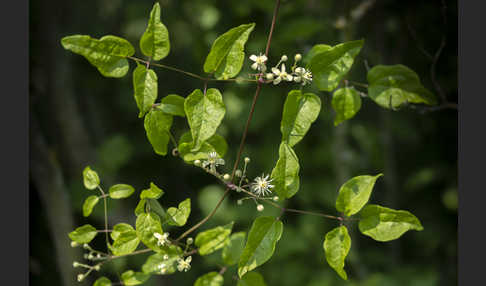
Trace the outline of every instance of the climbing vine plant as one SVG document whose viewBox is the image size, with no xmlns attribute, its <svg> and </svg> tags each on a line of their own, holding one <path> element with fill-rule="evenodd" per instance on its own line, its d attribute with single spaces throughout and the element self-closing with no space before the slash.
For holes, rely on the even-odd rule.
<svg viewBox="0 0 486 286">
<path fill-rule="evenodd" d="M 383 108 L 394 110 L 403 106 L 438 104 L 435 96 L 422 85 L 416 73 L 403 65 L 377 65 L 368 70 L 367 84 L 354 83 L 345 78 L 364 44 L 364 40 L 351 41 L 332 46 L 317 43 L 306 55 L 307 65 L 301 65 L 302 55 L 297 53 L 291 60 L 284 54 L 272 68 L 267 68 L 269 51 L 280 4 L 277 0 L 265 51 L 257 55 L 245 55 L 245 45 L 255 27 L 255 23 L 244 24 L 230 29 L 215 40 L 203 65 L 206 77 L 158 63 L 170 54 L 170 39 L 168 30 L 161 20 L 161 10 L 158 2 L 153 6 L 146 29 L 140 39 L 139 48 L 145 59 L 134 56 L 135 48 L 131 43 L 120 37 L 109 35 L 96 39 L 86 35 L 73 35 L 62 38 L 61 43 L 65 49 L 85 57 L 103 76 L 117 78 L 126 76 L 130 69 L 129 61 L 135 62 L 136 66 L 132 73 L 134 98 L 139 111 L 138 117 L 143 119 L 147 138 L 156 154 L 163 156 L 168 154 L 169 144 L 173 145 L 172 154 L 216 178 L 227 189 L 211 212 L 195 225 L 186 228 L 186 223 L 191 213 L 191 197 L 174 206 L 163 200 L 164 187 L 149 183 L 147 188 L 137 193 L 140 199 L 134 210 L 136 224 L 119 223 L 110 227 L 108 220 L 107 201 L 127 198 L 136 192 L 129 184 L 116 184 L 105 190 L 96 171 L 87 166 L 83 172 L 84 185 L 88 190 L 99 193 L 88 196 L 83 203 L 83 216 L 88 217 L 101 200 L 104 206 L 105 223 L 100 229 L 86 223 L 69 233 L 72 247 L 81 246 L 86 250 L 85 263 L 73 262 L 73 266 L 84 270 L 76 278 L 80 282 L 93 272 L 100 272 L 106 263 L 115 259 L 143 253 L 151 253 L 140 268 L 123 272 L 119 281 L 111 281 L 103 275 L 95 280 L 95 286 L 144 284 L 152 275 L 167 275 L 191 270 L 192 255 L 204 256 L 220 250 L 223 267 L 218 270 L 204 274 L 195 281 L 194 285 L 223 285 L 223 272 L 233 268 L 237 275 L 238 285 L 266 285 L 263 277 L 254 270 L 268 261 L 273 255 L 284 230 L 282 215 L 289 212 L 304 215 L 312 215 L 336 221 L 337 226 L 323 234 L 323 249 L 328 264 L 341 278 L 346 280 L 345 261 L 352 245 L 347 222 L 357 220 L 360 233 L 381 242 L 397 239 L 410 230 L 422 231 L 423 227 L 418 218 L 408 211 L 394 209 L 368 203 L 375 183 L 383 174 L 355 176 L 340 187 L 335 206 L 337 215 L 283 207 L 283 202 L 298 194 L 300 165 L 294 146 L 302 140 L 320 113 L 321 101 L 319 96 L 304 89 L 313 84 L 318 90 L 332 93 L 332 106 L 336 113 L 334 121 L 335 126 L 350 119 L 360 110 L 363 93 L 354 88 L 353 83 L 367 88 L 367 97 Z M 280 129 L 282 136 L 278 151 L 279 157 L 272 172 L 252 179 L 246 176 L 250 158 L 241 159 L 248 130 L 262 86 L 278 85 L 283 82 L 289 82 L 295 89 L 289 91 L 284 104 Z M 216 133 L 226 113 L 223 92 L 214 88 L 207 88 L 208 83 L 213 81 L 248 82 L 255 84 L 256 90 L 233 168 L 227 173 L 222 171 L 226 163 L 224 159 L 228 146 L 224 138 Z M 236 192 L 240 197 L 238 205 L 247 199 L 256 201 L 258 211 L 262 211 L 265 204 L 282 210 L 279 217 L 263 216 L 257 217 L 247 231 L 233 232 L 233 222 L 203 231 L 199 230 L 215 213 L 230 192 Z M 168 69 L 204 81 L 204 90 L 196 89 L 186 97 L 171 94 L 158 100 L 158 78 L 154 68 Z M 178 140 L 172 135 L 171 127 L 175 116 L 185 119 L 189 128 Z M 96 236 L 105 234 L 106 249 L 95 249 L 89 244 Z M 255 73 L 248 76 L 238 76 L 246 59 Z M 165 230 L 169 227 L 181 228 L 182 235 L 174 238 Z"/>
</svg>

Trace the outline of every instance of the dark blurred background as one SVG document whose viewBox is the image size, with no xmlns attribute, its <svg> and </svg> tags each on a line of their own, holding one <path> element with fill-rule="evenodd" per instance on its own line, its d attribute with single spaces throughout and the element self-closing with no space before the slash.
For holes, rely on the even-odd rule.
<svg viewBox="0 0 486 286">
<path fill-rule="evenodd" d="M 79 269 L 71 267 L 74 260 L 82 261 L 82 249 L 70 247 L 67 233 L 87 222 L 102 229 L 103 209 L 100 203 L 89 218 L 83 218 L 81 209 L 84 198 L 92 194 L 82 186 L 82 169 L 88 165 L 98 172 L 105 190 L 115 183 L 130 183 L 138 192 L 128 200 L 109 201 L 110 226 L 125 221 L 134 224 L 138 193 L 152 181 L 166 191 L 161 201 L 164 206 L 174 206 L 187 197 L 192 199 L 192 213 L 186 226 L 193 225 L 212 209 L 223 190 L 214 179 L 176 157 L 155 155 L 148 141 L 133 96 L 131 73 L 120 79 L 105 78 L 82 57 L 63 50 L 59 39 L 70 34 L 88 34 L 96 38 L 109 34 L 123 37 L 131 41 L 141 58 L 138 42 L 145 28 L 154 0 L 39 1 L 30 2 L 30 255 L 29 264 L 31 285 L 91 285 L 98 274 L 91 275 L 83 284 L 75 281 Z M 425 229 L 421 232 L 410 231 L 396 241 L 379 243 L 358 233 L 356 224 L 352 229 L 352 245 L 345 268 L 350 278 L 346 283 L 326 264 L 322 247 L 325 233 L 336 226 L 335 222 L 315 217 L 287 214 L 283 217 L 284 231 L 273 258 L 255 270 L 264 275 L 267 285 L 367 285 L 457 285 L 457 111 L 449 109 L 423 113 L 416 109 L 384 110 L 366 97 L 358 114 L 346 123 L 334 127 L 329 93 L 319 92 L 323 103 L 321 113 L 305 138 L 295 149 L 301 164 L 301 189 L 288 203 L 289 207 L 333 213 L 338 189 L 347 180 L 356 175 L 384 173 L 373 191 L 371 202 L 397 209 L 408 209 L 420 219 Z M 430 74 L 431 62 L 420 49 L 434 55 L 445 34 L 446 44 L 436 65 L 437 80 L 449 101 L 457 103 L 457 2 L 446 0 L 446 24 L 442 16 L 443 1 L 373 1 L 290 0 L 282 2 L 269 57 L 269 64 L 275 64 L 284 53 L 291 59 L 295 53 L 305 54 L 315 43 L 334 45 L 344 41 L 365 38 L 365 44 L 349 75 L 352 80 L 366 82 L 366 61 L 370 67 L 379 64 L 404 64 L 418 73 L 425 87 L 436 93 Z M 169 30 L 172 51 L 163 63 L 201 74 L 204 60 L 214 39 L 231 27 L 250 22 L 257 24 L 246 46 L 247 56 L 264 51 L 274 0 L 221 1 L 201 0 L 183 1 L 161 0 L 162 20 Z M 250 128 L 244 154 L 252 159 L 248 173 L 250 177 L 271 172 L 278 156 L 282 107 L 290 85 L 282 84 L 277 87 L 263 87 Z M 209 84 L 221 90 L 227 107 L 226 116 L 218 131 L 228 141 L 227 170 L 232 166 L 255 89 L 253 84 Z M 233 193 L 203 230 L 235 219 L 234 231 L 246 231 L 258 213 L 250 200 L 238 207 Z M 220 252 L 208 257 L 194 257 L 191 271 L 167 276 L 153 276 L 145 285 L 192 285 L 197 277 L 209 271 L 218 270 Z M 174 93 L 185 97 L 194 89 L 203 87 L 202 82 L 166 70 L 156 69 L 159 80 L 159 98 Z M 102 274 L 114 280 L 126 269 L 138 270 L 148 255 L 115 260 L 102 269 Z M 177 139 L 188 127 L 183 119 L 176 117 L 173 129 Z M 235 285 L 235 266 L 225 273 L 225 285 Z M 252 72 L 246 59 L 242 75 Z M 277 214 L 276 210 L 267 207 L 262 214 Z M 174 236 L 181 230 L 172 229 Z"/>
</svg>

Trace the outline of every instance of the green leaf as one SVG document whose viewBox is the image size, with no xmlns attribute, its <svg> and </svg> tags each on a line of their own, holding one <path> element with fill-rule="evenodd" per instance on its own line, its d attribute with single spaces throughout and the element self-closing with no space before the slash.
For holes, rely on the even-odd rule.
<svg viewBox="0 0 486 286">
<path fill-rule="evenodd" d="M 333 97 L 331 103 L 333 108 L 336 112 L 336 116 L 334 120 L 334 125 L 336 126 L 342 122 L 346 120 L 350 119 L 355 116 L 356 113 L 360 110 L 361 106 L 361 98 L 358 92 L 353 88 L 340 88 L 333 93 Z"/>
<path fill-rule="evenodd" d="M 146 246 L 155 251 L 160 251 L 160 247 L 157 243 L 157 239 L 154 235 L 154 233 L 158 233 L 163 234 L 163 232 L 159 216 L 152 212 L 148 212 L 150 213 L 145 213 L 141 214 L 137 217 L 136 224 L 136 233 L 139 238 Z"/>
<path fill-rule="evenodd" d="M 161 102 L 159 106 L 157 106 L 157 109 L 161 110 L 165 113 L 170 115 L 177 116 L 185 117 L 184 104 L 185 98 L 175 94 L 170 94 L 163 98 L 162 98 Z"/>
<path fill-rule="evenodd" d="M 192 137 L 190 132 L 186 132 L 180 137 L 178 149 L 180 155 L 184 160 L 184 161 L 192 163 L 195 160 L 202 160 L 208 158 L 208 154 L 212 152 L 216 152 L 220 158 L 223 158 L 227 152 L 228 146 L 225 140 L 221 135 L 215 134 L 202 144 L 198 151 L 191 151 L 193 148 L 193 142 Z"/>
<path fill-rule="evenodd" d="M 297 156 L 292 148 L 287 145 L 289 144 L 282 142 L 279 148 L 279 158 L 271 174 L 271 178 L 273 178 L 274 189 L 280 198 L 289 198 L 296 194 L 299 188 L 300 182 L 299 175 L 299 168 L 300 170 L 299 162 Z"/>
<path fill-rule="evenodd" d="M 173 245 L 169 245 L 169 246 L 161 249 L 160 252 L 149 256 L 145 263 L 143 264 L 142 269 L 143 273 L 150 274 L 157 274 L 162 275 L 171 274 L 176 271 L 177 263 L 178 259 L 182 257 L 183 251 L 179 246 Z M 163 264 L 164 266 L 161 270 L 160 266 Z"/>
<path fill-rule="evenodd" d="M 71 240 L 76 242 L 80 244 L 89 243 L 97 234 L 97 230 L 92 226 L 88 224 L 82 226 L 77 228 L 73 231 L 68 234 Z"/>
<path fill-rule="evenodd" d="M 414 230 L 421 231 L 423 228 L 418 218 L 408 211 L 400 210 L 395 210 L 377 205 L 370 204 L 364 207 L 362 211 L 360 212 L 361 218 L 359 225 L 360 232 L 378 241 L 388 241 L 396 239 L 403 235 L 403 234 L 409 230 Z"/>
<path fill-rule="evenodd" d="M 156 73 L 152 70 L 147 68 L 143 65 L 137 64 L 137 68 L 133 72 L 133 78 L 134 96 L 137 106 L 139 109 L 139 113 L 138 117 L 141 118 L 151 109 L 157 97 L 158 91 L 158 86 L 157 77 Z"/>
<path fill-rule="evenodd" d="M 109 190 L 109 194 L 110 198 L 115 199 L 119 199 L 126 198 L 132 195 L 135 190 L 133 187 L 127 184 L 118 184 L 111 186 Z"/>
<path fill-rule="evenodd" d="M 140 195 L 140 199 L 150 198 L 151 199 L 159 199 L 164 193 L 164 191 L 158 187 L 152 182 L 150 184 L 150 188 L 142 191 Z"/>
<path fill-rule="evenodd" d="M 119 223 L 114 226 L 112 231 L 110 234 L 111 238 L 115 241 L 119 237 L 121 233 L 134 231 L 134 228 L 130 225 L 126 223 Z"/>
<path fill-rule="evenodd" d="M 94 171 L 88 166 L 83 170 L 83 180 L 85 188 L 92 190 L 96 189 L 99 185 L 100 184 L 100 180 L 97 173 Z"/>
<path fill-rule="evenodd" d="M 154 212 L 162 218 L 166 216 L 166 213 L 164 209 L 156 199 L 152 199 L 148 198 L 144 200 L 148 201 L 147 202 L 149 209 Z"/>
<path fill-rule="evenodd" d="M 224 263 L 228 266 L 234 265 L 238 262 L 241 255 L 245 246 L 245 241 L 246 233 L 244 232 L 239 232 L 232 234 L 224 247 L 222 251 L 222 258 Z"/>
<path fill-rule="evenodd" d="M 220 226 L 198 233 L 195 240 L 195 244 L 199 249 L 198 251 L 201 256 L 209 254 L 225 246 L 232 229 L 234 222 L 229 223 L 223 226 Z"/>
<path fill-rule="evenodd" d="M 312 57 L 308 66 L 313 75 L 313 81 L 321 91 L 331 91 L 335 89 L 343 78 L 350 70 L 356 56 L 360 51 L 364 43 L 364 40 L 356 40 L 358 41 L 353 41 L 342 43 L 321 52 Z"/>
<path fill-rule="evenodd" d="M 312 93 L 307 93 L 303 94 L 300 90 L 291 90 L 289 93 L 285 102 L 283 112 L 280 130 L 282 134 L 282 141 L 286 141 L 290 148 L 297 144 L 305 136 L 311 125 L 317 118 L 319 114 L 321 106 L 321 101 L 319 97 Z"/>
<path fill-rule="evenodd" d="M 122 77 L 129 71 L 129 65 L 126 57 L 132 56 L 135 52 L 133 46 L 126 40 L 122 38 L 110 35 L 105 36 L 99 39 L 94 39 L 87 35 L 72 35 L 62 38 L 61 43 L 64 49 L 69 50 L 77 54 L 84 56 L 92 65 L 96 67 L 103 76 L 108 77 L 113 77 L 117 78 Z"/>
<path fill-rule="evenodd" d="M 318 45 L 314 45 L 310 51 L 304 56 L 304 60 L 302 60 L 306 63 L 310 63 L 312 60 L 312 58 L 318 54 L 319 54 L 331 49 L 333 47 L 325 44 L 316 44 Z"/>
<path fill-rule="evenodd" d="M 129 286 L 142 284 L 150 278 L 150 275 L 143 273 L 139 272 L 135 272 L 132 270 L 128 270 L 123 273 L 122 272 L 121 279 L 124 285 Z"/>
<path fill-rule="evenodd" d="M 266 284 L 262 275 L 257 272 L 252 271 L 247 273 L 239 280 L 238 281 L 237 286 L 265 286 L 268 284 Z"/>
<path fill-rule="evenodd" d="M 379 175 L 373 176 L 365 175 L 353 177 L 341 186 L 336 202 L 336 209 L 341 212 L 343 212 L 346 216 L 350 216 L 360 211 L 363 206 L 367 203 L 370 197 L 372 190 L 377 179 L 384 175 L 380 173 Z"/>
<path fill-rule="evenodd" d="M 339 276 L 345 280 L 347 280 L 347 275 L 344 269 L 344 262 L 346 257 L 349 252 L 351 245 L 351 239 L 345 226 L 341 226 L 335 228 L 327 233 L 324 241 L 323 246 L 325 253 L 326 259 L 328 263 L 339 275 Z"/>
<path fill-rule="evenodd" d="M 207 73 L 215 73 L 215 77 L 218 79 L 228 79 L 237 75 L 241 69 L 245 58 L 244 47 L 245 44 L 248 39 L 249 35 L 255 27 L 255 23 L 251 23 L 249 24 L 245 24 L 231 29 L 216 39 L 213 44 L 204 64 L 204 71 Z"/>
<path fill-rule="evenodd" d="M 274 252 L 276 244 L 280 239 L 283 230 L 283 226 L 282 222 L 272 217 L 258 217 L 253 223 L 249 233 L 248 239 L 238 264 L 238 274 L 240 278 L 245 274 L 250 271 L 261 265 L 271 258 Z"/>
<path fill-rule="evenodd" d="M 83 215 L 84 217 L 88 217 L 91 214 L 94 207 L 98 202 L 99 201 L 99 197 L 95 195 L 94 195 L 87 197 L 83 204 Z"/>
<path fill-rule="evenodd" d="M 194 286 L 222 286 L 224 282 L 224 279 L 222 275 L 221 275 L 217 272 L 210 272 L 201 276 L 195 281 Z"/>
<path fill-rule="evenodd" d="M 146 199 L 141 199 L 137 205 L 134 211 L 135 215 L 138 216 L 143 213 L 145 213 L 145 211 Z"/>
<path fill-rule="evenodd" d="M 165 219 L 169 225 L 178 226 L 182 226 L 186 223 L 191 211 L 191 202 L 190 198 L 188 198 L 180 203 L 179 202 L 178 208 L 172 207 L 168 208 Z"/>
<path fill-rule="evenodd" d="M 196 151 L 200 149 L 203 143 L 214 135 L 224 116 L 226 111 L 222 96 L 219 90 L 212 88 L 207 90 L 205 96 L 202 91 L 198 89 L 194 90 L 185 100 L 184 104 L 184 108 L 191 131 L 192 137 L 194 141 L 194 145 L 191 151 Z"/>
<path fill-rule="evenodd" d="M 114 255 L 124 255 L 129 254 L 136 250 L 139 244 L 140 240 L 138 236 L 137 237 L 137 233 L 133 228 L 130 230 L 126 230 L 115 235 L 116 237 L 113 244 L 110 248 L 112 251 Z"/>
<path fill-rule="evenodd" d="M 169 115 L 159 110 L 153 109 L 145 116 L 144 122 L 144 126 L 146 133 L 147 137 L 153 148 L 156 154 L 164 156 L 167 154 L 168 145 L 170 138 L 170 134 L 169 134 L 173 119 L 172 115 Z"/>
<path fill-rule="evenodd" d="M 150 14 L 150 18 L 146 29 L 140 40 L 140 48 L 143 54 L 151 58 L 156 61 L 160 60 L 166 57 L 170 50 L 169 34 L 167 29 L 160 19 L 160 6 L 156 1 Z"/>
<path fill-rule="evenodd" d="M 97 279 L 93 285 L 94 286 L 111 286 L 112 284 L 110 280 L 108 278 L 104 277 L 101 277 Z"/>
<path fill-rule="evenodd" d="M 381 65 L 374 66 L 367 74 L 367 79 L 369 83 L 368 90 L 368 96 L 379 105 L 385 108 L 395 109 L 404 104 L 411 103 L 419 104 L 420 103 L 431 105 L 437 105 L 437 100 L 433 93 L 428 90 L 422 85 L 418 76 L 414 71 L 403 65 L 398 64 L 389 66 Z"/>
</svg>

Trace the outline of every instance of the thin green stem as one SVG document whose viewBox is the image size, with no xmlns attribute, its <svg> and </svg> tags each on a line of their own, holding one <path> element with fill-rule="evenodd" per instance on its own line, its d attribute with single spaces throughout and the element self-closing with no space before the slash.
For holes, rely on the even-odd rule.
<svg viewBox="0 0 486 286">
<path fill-rule="evenodd" d="M 98 188 L 101 193 L 102 193 L 104 204 L 104 216 L 105 226 L 105 230 L 108 230 L 108 223 L 107 208 L 107 204 L 106 195 L 105 193 L 99 185 L 98 184 Z M 105 235 L 107 247 L 108 252 L 109 252 L 108 245 L 109 245 L 108 232 L 105 232 Z"/>
<path fill-rule="evenodd" d="M 187 76 L 195 78 L 204 81 L 228 82 L 244 81 L 247 82 L 256 82 L 256 80 L 239 78 L 237 79 L 216 79 L 204 77 L 181 69 L 166 65 L 157 63 L 151 63 L 148 61 L 138 58 L 130 56 L 126 58 L 128 58 L 137 62 L 140 62 L 144 64 L 148 67 L 149 64 L 153 66 L 155 66 L 173 71 L 187 75 Z"/>
</svg>

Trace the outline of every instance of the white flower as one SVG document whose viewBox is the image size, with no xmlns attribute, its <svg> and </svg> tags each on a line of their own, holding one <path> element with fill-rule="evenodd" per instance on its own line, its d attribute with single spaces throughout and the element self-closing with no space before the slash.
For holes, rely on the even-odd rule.
<svg viewBox="0 0 486 286">
<path fill-rule="evenodd" d="M 275 85 L 281 82 L 282 78 L 283 79 L 287 81 L 292 81 L 293 77 L 286 72 L 285 66 L 283 63 L 281 66 L 281 71 L 274 67 L 273 66 L 272 71 L 277 77 L 273 80 L 273 84 Z"/>
<path fill-rule="evenodd" d="M 156 232 L 152 235 L 157 238 L 157 245 L 162 246 L 163 246 L 170 243 L 169 239 L 168 241 L 169 234 L 170 233 L 166 232 L 162 234 L 161 234 L 157 232 Z"/>
<path fill-rule="evenodd" d="M 209 165 L 211 169 L 211 170 L 215 171 L 215 167 L 219 165 L 224 165 L 225 163 L 224 159 L 220 158 L 216 152 L 210 152 L 208 155 L 208 159 L 202 162 L 202 167 L 204 168 Z"/>
<path fill-rule="evenodd" d="M 266 67 L 265 62 L 267 61 L 267 57 L 264 55 L 262 55 L 261 52 L 259 56 L 253 55 L 249 56 L 250 60 L 254 61 L 254 62 L 251 66 L 252 69 L 262 71 L 260 72 L 264 72 L 266 71 Z"/>
<path fill-rule="evenodd" d="M 297 67 L 294 72 L 295 73 L 294 80 L 296 83 L 302 82 L 303 87 L 305 84 L 312 82 L 312 73 L 304 68 L 300 67 Z"/>
<path fill-rule="evenodd" d="M 165 263 L 162 263 L 157 266 L 157 267 L 159 270 L 161 274 L 165 274 L 166 270 L 167 272 L 166 265 Z"/>
<path fill-rule="evenodd" d="M 179 258 L 177 267 L 178 271 L 182 272 L 182 271 L 186 272 L 191 268 L 190 263 L 192 260 L 192 256 L 188 256 L 185 261 L 183 258 Z"/>
<path fill-rule="evenodd" d="M 265 178 L 263 173 L 261 177 L 256 177 L 254 182 L 251 185 L 251 189 L 256 195 L 260 196 L 264 196 L 267 192 L 272 193 L 270 189 L 274 187 L 274 185 L 269 184 L 273 179 L 268 180 L 269 176 L 269 175 L 265 176 Z"/>
</svg>

